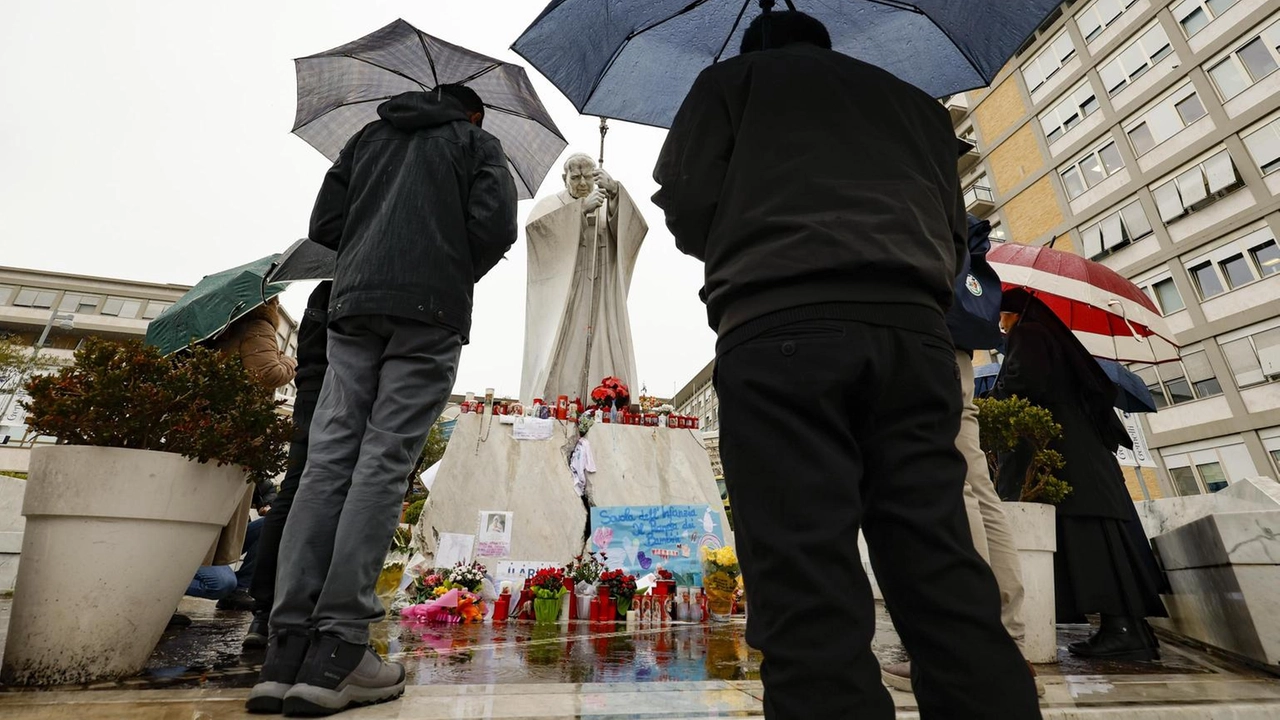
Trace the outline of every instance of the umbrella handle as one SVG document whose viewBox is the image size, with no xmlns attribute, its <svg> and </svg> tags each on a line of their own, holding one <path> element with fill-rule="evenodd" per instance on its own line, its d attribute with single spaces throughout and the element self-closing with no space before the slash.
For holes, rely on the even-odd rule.
<svg viewBox="0 0 1280 720">
<path fill-rule="evenodd" d="M 1129 321 L 1123 304 L 1119 301 L 1113 298 L 1107 302 L 1108 306 L 1117 306 L 1122 319 L 1130 330 L 1133 337 L 1140 343 L 1145 343 L 1146 339 L 1140 335 L 1134 325 Z"/>
</svg>

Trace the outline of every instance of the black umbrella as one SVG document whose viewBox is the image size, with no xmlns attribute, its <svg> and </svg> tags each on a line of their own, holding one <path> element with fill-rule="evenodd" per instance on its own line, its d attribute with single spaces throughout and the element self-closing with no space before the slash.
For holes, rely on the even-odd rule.
<svg viewBox="0 0 1280 720">
<path fill-rule="evenodd" d="M 403 92 L 429 90 L 444 84 L 463 84 L 475 90 L 487 107 L 483 128 L 502 141 L 520 199 L 530 199 L 567 143 L 535 92 L 523 68 L 479 54 L 425 34 L 401 19 L 357 40 L 325 52 L 295 60 L 298 101 L 293 131 L 334 162 L 347 141 L 366 124 L 377 119 L 376 107 L 384 101 Z"/>
<path fill-rule="evenodd" d="M 264 282 L 269 283 L 289 282 L 311 280 L 328 280 L 334 277 L 336 262 L 335 252 L 304 237 L 292 244 L 276 261 L 267 274 Z"/>
</svg>

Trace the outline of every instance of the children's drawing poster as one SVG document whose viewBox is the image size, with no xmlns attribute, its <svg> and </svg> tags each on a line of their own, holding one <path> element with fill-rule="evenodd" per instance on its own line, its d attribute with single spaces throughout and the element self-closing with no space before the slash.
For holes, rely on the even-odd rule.
<svg viewBox="0 0 1280 720">
<path fill-rule="evenodd" d="M 692 582 L 693 576 L 701 574 L 700 547 L 718 548 L 723 545 L 721 514 L 707 505 L 671 505 L 667 506 L 620 506 L 594 507 L 591 511 L 591 550 L 605 552 L 608 556 L 608 567 L 620 567 L 630 574 L 641 576 L 663 567 L 677 575 L 678 582 Z"/>
</svg>

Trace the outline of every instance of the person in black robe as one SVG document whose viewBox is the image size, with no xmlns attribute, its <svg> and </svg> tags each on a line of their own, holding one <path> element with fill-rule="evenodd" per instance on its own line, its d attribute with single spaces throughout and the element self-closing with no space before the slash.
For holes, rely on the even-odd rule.
<svg viewBox="0 0 1280 720">
<path fill-rule="evenodd" d="M 1114 451 L 1130 440 L 1113 409 L 1117 388 L 1076 337 L 1046 305 L 1025 290 L 1006 291 L 1002 301 L 1001 325 L 1008 335 L 1006 357 L 992 396 L 1000 399 L 1017 396 L 1049 411 L 1062 429 L 1062 436 L 1050 444 L 1066 461 L 1056 476 L 1070 484 L 1073 492 L 1057 506 L 1055 569 L 1056 610 L 1059 621 L 1082 622 L 1087 614 L 1100 614 L 1100 628 L 1087 640 L 1070 644 L 1068 650 L 1077 656 L 1134 660 L 1158 659 L 1158 644 L 1144 617 L 1168 617 L 1159 595 L 1164 583 L 1149 542 L 1145 538 Z M 1023 446 L 1001 458 L 998 482 L 1001 498 L 1018 501 L 1031 450 Z"/>
</svg>

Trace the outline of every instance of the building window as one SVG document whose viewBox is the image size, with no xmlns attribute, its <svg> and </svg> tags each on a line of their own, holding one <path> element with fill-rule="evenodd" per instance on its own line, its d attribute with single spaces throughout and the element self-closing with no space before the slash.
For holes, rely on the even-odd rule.
<svg viewBox="0 0 1280 720">
<path fill-rule="evenodd" d="M 1260 34 L 1250 39 L 1220 61 L 1209 68 L 1209 74 L 1225 100 L 1231 99 L 1280 68 L 1278 61 L 1280 57 L 1280 22 L 1275 22 Z"/>
<path fill-rule="evenodd" d="M 1092 87 L 1087 79 L 1039 118 L 1048 143 L 1052 144 L 1097 110 L 1099 105 Z"/>
<path fill-rule="evenodd" d="M 1256 279 L 1253 273 L 1250 262 L 1240 253 L 1220 262 L 1219 266 L 1230 289 L 1235 289 L 1252 282 Z"/>
<path fill-rule="evenodd" d="M 1181 25 L 1186 36 L 1190 38 L 1206 27 L 1238 2 L 1238 0 L 1185 0 L 1175 6 L 1173 10 L 1174 17 Z"/>
<path fill-rule="evenodd" d="M 1187 402 L 1216 396 L 1222 393 L 1220 384 L 1213 373 L 1203 349 L 1182 354 L 1181 362 L 1166 363 L 1159 366 L 1136 365 L 1131 368 L 1144 382 L 1150 391 L 1158 409 Z"/>
<path fill-rule="evenodd" d="M 1113 141 L 1107 142 L 1060 172 L 1067 193 L 1070 199 L 1074 199 L 1083 194 L 1086 190 L 1095 186 L 1124 167 L 1123 160 Z"/>
<path fill-rule="evenodd" d="M 1103 217 L 1097 222 L 1085 227 L 1081 231 L 1087 256 L 1094 259 L 1107 255 L 1152 233 L 1152 228 L 1139 201 L 1135 200 L 1122 208 Z"/>
<path fill-rule="evenodd" d="M 17 288 L 10 286 L 6 286 L 0 285 L 0 305 L 7 304 L 14 294 Z"/>
<path fill-rule="evenodd" d="M 149 301 L 142 315 L 143 319 L 150 320 L 154 319 L 167 309 L 172 306 L 172 303 L 153 301 Z"/>
<path fill-rule="evenodd" d="M 998 219 L 991 222 L 991 228 L 989 234 L 989 239 L 994 242 L 1007 242 L 1008 240 L 1007 232 L 1002 223 Z"/>
<path fill-rule="evenodd" d="M 1069 35 L 1064 29 L 1054 40 L 1021 69 L 1030 92 L 1034 92 L 1042 86 L 1068 62 L 1075 56 L 1075 50 Z"/>
<path fill-rule="evenodd" d="M 963 197 L 966 208 L 972 208 L 977 202 L 994 203 L 994 196 L 989 184 L 986 174 L 984 173 L 976 179 L 974 183 L 964 190 Z"/>
<path fill-rule="evenodd" d="M 1265 278 L 1280 271 L 1280 251 L 1275 240 L 1272 239 L 1250 249 L 1250 254 L 1258 270 L 1261 277 Z"/>
<path fill-rule="evenodd" d="M 1150 287 L 1151 294 L 1164 316 L 1183 310 L 1185 306 L 1172 278 L 1168 278 L 1155 282 Z"/>
<path fill-rule="evenodd" d="M 137 318 L 138 313 L 142 306 L 142 301 L 131 299 L 115 297 L 107 297 L 101 312 L 102 315 L 132 319 Z"/>
<path fill-rule="evenodd" d="M 1276 118 L 1258 130 L 1243 138 L 1245 145 L 1264 176 L 1280 170 L 1280 118 Z"/>
<path fill-rule="evenodd" d="M 1189 467 L 1168 468 L 1176 491 L 1179 496 L 1191 496 L 1203 494 L 1193 470 Z"/>
<path fill-rule="evenodd" d="M 1202 299 L 1209 299 L 1225 292 L 1223 285 L 1212 262 L 1207 261 L 1188 269 Z"/>
<path fill-rule="evenodd" d="M 1152 190 L 1160 213 L 1161 220 L 1167 224 L 1188 214 L 1202 209 L 1244 185 L 1238 174 L 1228 151 L 1224 150 L 1185 171 L 1172 180 Z"/>
<path fill-rule="evenodd" d="M 1221 343 L 1221 348 L 1231 369 L 1238 387 L 1245 388 L 1280 379 L 1280 328 L 1273 328 L 1232 341 Z"/>
<path fill-rule="evenodd" d="M 51 309 L 57 296 L 57 291 L 43 290 L 31 288 L 22 288 L 17 293 L 13 300 L 13 305 L 16 306 L 40 309 Z"/>
<path fill-rule="evenodd" d="M 1098 0 L 1089 5 L 1076 16 L 1077 23 L 1086 43 L 1090 43 L 1100 35 L 1108 27 L 1115 23 L 1129 7 L 1136 3 L 1136 0 Z"/>
<path fill-rule="evenodd" d="M 1118 52 L 1108 61 L 1100 67 L 1099 72 L 1106 91 L 1113 96 L 1120 92 L 1161 60 L 1172 52 L 1168 38 L 1162 26 L 1157 21 L 1136 40 Z"/>
<path fill-rule="evenodd" d="M 69 292 L 64 294 L 58 308 L 60 312 L 67 312 L 83 314 L 90 314 L 95 312 L 99 303 L 103 297 L 99 295 L 72 293 Z"/>
</svg>

